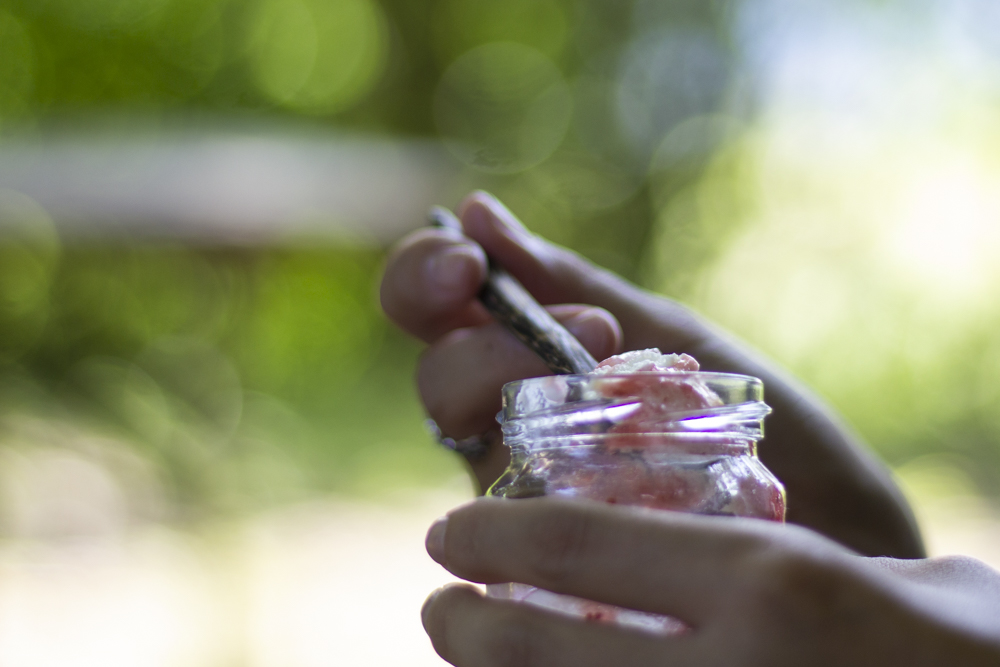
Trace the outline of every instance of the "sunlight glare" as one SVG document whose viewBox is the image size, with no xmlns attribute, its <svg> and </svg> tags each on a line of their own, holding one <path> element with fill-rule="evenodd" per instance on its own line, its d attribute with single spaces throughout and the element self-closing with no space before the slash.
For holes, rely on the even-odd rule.
<svg viewBox="0 0 1000 667">
<path fill-rule="evenodd" d="M 1000 179 L 992 178 L 985 170 L 966 160 L 939 166 L 915 179 L 911 187 L 902 194 L 899 220 L 888 231 L 889 255 L 898 267 L 909 273 L 923 285 L 938 288 L 953 296 L 976 296 L 991 283 L 1000 253 Z"/>
</svg>

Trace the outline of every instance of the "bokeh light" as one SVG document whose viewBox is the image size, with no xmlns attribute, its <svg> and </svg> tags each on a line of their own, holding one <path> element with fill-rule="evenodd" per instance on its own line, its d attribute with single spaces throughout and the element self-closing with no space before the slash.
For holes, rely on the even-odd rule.
<svg viewBox="0 0 1000 667">
<path fill-rule="evenodd" d="M 976 87 L 952 68 L 955 42 L 942 40 L 933 7 L 910 32 L 899 32 L 901 6 L 848 10 L 831 6 L 787 12 L 780 28 L 772 27 L 764 48 L 756 31 L 746 37 L 752 50 L 747 62 L 768 93 L 759 119 L 724 145 L 696 185 L 666 199 L 660 221 L 663 286 L 684 291 L 703 309 L 803 375 L 860 426 L 879 450 L 898 461 L 940 448 L 995 459 L 1000 455 L 994 421 L 978 415 L 998 408 L 975 380 L 993 343 L 988 323 L 997 321 L 1000 197 L 995 151 L 996 119 L 965 111 L 967 106 L 987 104 L 995 93 L 983 78 Z M 675 255 L 668 246 L 686 240 L 698 248 L 715 247 L 700 266 L 666 265 Z M 972 474 L 984 488 L 997 488 L 998 476 L 981 469 Z M 746 20 L 762 20 L 748 11 Z"/>
<path fill-rule="evenodd" d="M 369 0 L 261 0 L 249 29 L 248 44 L 257 83 L 263 93 L 277 102 L 306 113 L 330 113 L 342 110 L 356 102 L 376 84 L 385 62 L 387 45 L 383 16 L 378 5 Z"/>
<path fill-rule="evenodd" d="M 533 230 L 649 288 L 685 302 L 748 340 L 827 398 L 894 468 L 937 554 L 965 552 L 1000 565 L 1000 41 L 1000 5 L 994 0 L 727 0 L 702 3 L 686 0 L 7 0 L 0 9 L 0 665 L 15 667 L 58 665 L 441 665 L 418 626 L 422 596 L 448 576 L 423 555 L 422 534 L 430 520 L 472 495 L 461 464 L 428 440 L 411 378 L 421 347 L 385 322 L 376 289 L 390 242 L 421 223 L 428 203 L 455 204 L 472 187 L 493 190 Z"/>
<path fill-rule="evenodd" d="M 560 0 L 488 0 L 477 2 L 469 2 L 461 0 L 445 0 L 434 5 L 434 45 L 442 61 L 447 64 L 468 50 L 493 42 L 514 42 L 536 49 L 553 58 L 558 58 L 568 41 L 570 25 L 569 6 Z"/>
<path fill-rule="evenodd" d="M 27 115 L 29 111 L 29 94 L 34 91 L 35 48 L 30 34 L 22 22 L 14 15 L 0 8 L 0 130 L 5 117 Z"/>
<path fill-rule="evenodd" d="M 453 63 L 443 75 L 435 97 L 435 120 L 451 151 L 464 162 L 485 171 L 505 173 L 517 172 L 542 162 L 558 148 L 568 128 L 572 113 L 572 103 L 568 87 L 556 65 L 541 52 L 516 43 L 500 42 L 483 45 L 464 54 Z"/>
<path fill-rule="evenodd" d="M 154 32 L 154 39 L 158 52 L 170 62 L 175 63 L 193 78 L 189 82 L 179 77 L 175 84 L 195 90 L 203 89 L 212 79 L 227 60 L 226 28 L 223 21 L 227 7 L 227 0 L 172 0 L 161 16 Z"/>
<path fill-rule="evenodd" d="M 85 0 L 78 2 L 70 0 L 42 0 L 36 4 L 36 11 L 43 12 L 82 30 L 90 32 L 135 32 L 149 28 L 155 25 L 163 10 L 170 0 Z"/>
<path fill-rule="evenodd" d="M 646 33 L 632 43 L 624 59 L 618 78 L 615 105 L 620 131 L 636 154 L 647 158 L 651 146 L 655 146 L 674 126 L 695 115 L 707 113 L 717 109 L 728 86 L 728 57 L 711 31 L 689 28 L 668 28 Z"/>
<path fill-rule="evenodd" d="M 899 267 L 919 289 L 942 301 L 978 301 L 990 295 L 991 288 L 1000 278 L 995 260 L 1000 253 L 1000 172 L 994 172 L 973 155 L 948 155 L 934 152 L 918 164 L 934 166 L 912 176 L 910 190 L 900 193 L 900 215 L 884 242 Z"/>
<path fill-rule="evenodd" d="M 4 332 L 5 343 L 2 355 L 7 363 L 14 361 L 36 342 L 48 322 L 50 291 L 60 252 L 60 244 L 52 223 L 45 211 L 32 200 L 16 192 L 0 190 L 0 219 L 3 227 L 4 241 L 0 246 L 0 327 Z"/>
</svg>

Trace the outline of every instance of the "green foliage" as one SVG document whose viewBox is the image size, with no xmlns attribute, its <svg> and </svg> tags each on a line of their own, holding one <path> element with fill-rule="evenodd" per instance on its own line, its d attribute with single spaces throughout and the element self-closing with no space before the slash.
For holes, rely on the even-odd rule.
<svg viewBox="0 0 1000 667">
<path fill-rule="evenodd" d="M 454 463 L 436 453 L 421 430 L 422 417 L 409 380 L 418 347 L 388 327 L 373 295 L 381 264 L 381 251 L 341 248 L 306 251 L 286 249 L 203 249 L 137 244 L 128 246 L 68 247 L 47 265 L 43 317 L 8 297 L 5 334 L 0 343 L 0 386 L 7 415 L 25 412 L 83 423 L 131 442 L 164 471 L 169 489 L 178 506 L 189 512 L 241 509 L 291 499 L 314 490 L 371 491 L 373 480 L 404 479 L 428 482 L 457 473 Z M 0 279 L 0 293 L 9 294 L 18 285 L 33 285 L 37 262 L 8 263 Z M 0 246 L 0 257 L 18 257 L 20 247 L 8 241 Z"/>
<path fill-rule="evenodd" d="M 533 229 L 640 283 L 696 305 L 812 382 L 894 463 L 942 450 L 962 454 L 983 488 L 1000 494 L 1000 441 L 996 291 L 979 286 L 941 290 L 957 272 L 948 265 L 925 282 L 889 269 L 902 242 L 885 248 L 888 191 L 919 196 L 933 179 L 912 168 L 948 162 L 909 134 L 868 136 L 865 156 L 845 159 L 814 117 L 755 115 L 751 110 L 766 104 L 748 73 L 733 27 L 741 2 L 678 0 L 0 0 L 0 136 L 40 134 L 78 116 L 107 116 L 114 125 L 135 117 L 154 130 L 159 120 L 206 116 L 281 119 L 397 137 L 444 137 L 475 183 L 494 191 Z M 88 424 L 123 438 L 159 467 L 178 506 L 195 513 L 267 505 L 317 490 L 367 492 L 405 481 L 436 481 L 458 472 L 457 464 L 427 442 L 410 377 L 419 349 L 382 319 L 374 295 L 384 251 L 349 247 L 193 247 L 119 240 L 102 244 L 60 243 L 43 210 L 17 193 L 0 193 L 0 217 L 11 222 L 0 245 L 0 399 L 6 414 L 29 412 Z M 994 173 L 998 131 L 970 86 L 955 93 L 953 105 L 940 114 L 962 153 L 981 157 L 970 173 Z M 934 263 L 939 247 L 962 235 L 947 233 L 916 254 L 917 274 Z M 991 247 L 972 226 L 973 251 Z M 950 72 L 953 64 L 920 72 Z"/>
</svg>

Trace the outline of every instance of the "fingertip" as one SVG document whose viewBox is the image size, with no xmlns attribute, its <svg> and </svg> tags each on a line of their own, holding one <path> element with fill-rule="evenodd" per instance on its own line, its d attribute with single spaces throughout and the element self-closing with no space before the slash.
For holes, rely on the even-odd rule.
<svg viewBox="0 0 1000 667">
<path fill-rule="evenodd" d="M 601 308 L 588 308 L 563 321 L 564 325 L 584 346 L 598 361 L 605 359 L 619 352 L 622 348 L 623 334 L 621 327 L 616 318 L 609 312 Z"/>
<path fill-rule="evenodd" d="M 456 604 L 471 601 L 477 601 L 483 599 L 483 593 L 478 589 L 468 584 L 459 583 L 446 585 L 435 590 L 428 596 L 421 608 L 421 621 L 425 630 L 434 640 L 444 633 L 442 625 L 445 621 L 449 608 Z"/>
<path fill-rule="evenodd" d="M 430 630 L 432 611 L 433 606 L 436 600 L 440 595 L 443 590 L 443 587 L 435 590 L 429 595 L 423 604 L 420 611 L 422 624 L 426 632 Z"/>
<path fill-rule="evenodd" d="M 472 237 L 478 240 L 488 239 L 490 234 L 497 232 L 520 244 L 532 237 L 527 229 L 508 208 L 488 192 L 478 190 L 469 195 L 458 207 L 458 214 L 467 233 Z"/>
<path fill-rule="evenodd" d="M 445 516 L 438 519 L 433 523 L 428 532 L 425 539 L 425 546 L 426 550 L 433 560 L 438 563 L 443 565 L 445 561 L 445 539 L 449 517 Z"/>
<path fill-rule="evenodd" d="M 432 296 L 440 302 L 446 302 L 467 297 L 468 293 L 477 291 L 486 276 L 486 258 L 482 248 L 475 244 L 459 241 L 441 247 L 428 255 L 423 264 L 423 283 Z"/>
<path fill-rule="evenodd" d="M 484 190 L 475 190 L 465 197 L 455 210 L 456 215 L 461 219 L 473 208 L 481 208 L 490 213 L 496 210 L 506 209 L 495 196 Z"/>
</svg>

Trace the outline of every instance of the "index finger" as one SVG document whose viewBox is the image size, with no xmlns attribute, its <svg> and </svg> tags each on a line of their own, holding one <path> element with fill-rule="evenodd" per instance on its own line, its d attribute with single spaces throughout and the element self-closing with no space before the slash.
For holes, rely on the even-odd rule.
<svg viewBox="0 0 1000 667">
<path fill-rule="evenodd" d="M 766 576 L 765 568 L 784 557 L 793 557 L 797 549 L 780 547 L 790 542 L 782 536 L 797 529 L 759 520 L 694 515 L 550 498 L 516 500 L 483 499 L 453 511 L 428 534 L 428 553 L 456 576 L 481 583 L 520 582 L 548 590 L 624 607 L 678 617 L 698 627 L 706 623 L 731 601 L 733 591 L 740 590 L 748 577 Z"/>
<path fill-rule="evenodd" d="M 383 309 L 389 318 L 407 332 L 429 343 L 456 329 L 481 325 L 491 319 L 476 297 L 487 275 L 487 261 L 485 253 L 479 245 L 453 230 L 428 228 L 417 231 L 404 238 L 390 253 L 381 283 L 380 296 Z"/>
</svg>

